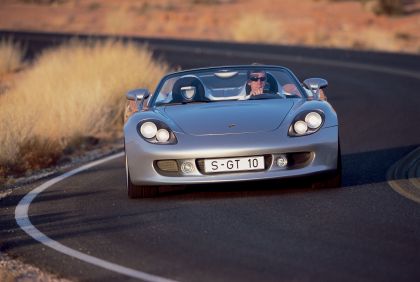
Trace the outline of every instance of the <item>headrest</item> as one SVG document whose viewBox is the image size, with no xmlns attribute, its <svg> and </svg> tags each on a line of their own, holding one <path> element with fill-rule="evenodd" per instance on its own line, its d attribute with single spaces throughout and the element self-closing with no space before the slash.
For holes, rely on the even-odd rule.
<svg viewBox="0 0 420 282">
<path fill-rule="evenodd" d="M 206 101 L 205 94 L 205 90 L 203 85 L 201 81 L 197 77 L 193 76 L 185 76 L 178 79 L 174 84 L 172 91 L 172 95 L 173 99 L 172 102 L 177 103 L 181 103 L 193 101 Z M 193 94 L 192 96 L 191 98 L 191 94 Z"/>
</svg>

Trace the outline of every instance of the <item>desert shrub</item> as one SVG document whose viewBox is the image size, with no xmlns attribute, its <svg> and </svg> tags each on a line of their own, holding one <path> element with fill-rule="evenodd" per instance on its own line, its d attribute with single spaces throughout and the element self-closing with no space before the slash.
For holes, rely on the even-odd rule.
<svg viewBox="0 0 420 282">
<path fill-rule="evenodd" d="M 329 0 L 332 2 L 338 2 L 357 1 L 368 7 L 368 9 L 378 15 L 386 15 L 390 16 L 401 15 L 404 13 L 404 0 Z"/>
<path fill-rule="evenodd" d="M 26 71 L 15 86 L 0 97 L 0 166 L 13 167 L 23 169 L 38 168 L 50 165 L 57 161 L 59 155 L 78 138 L 85 136 L 94 136 L 98 138 L 104 138 L 112 136 L 121 136 L 123 115 L 125 100 L 125 92 L 130 89 L 142 87 L 152 88 L 162 75 L 168 71 L 168 66 L 164 63 L 153 59 L 152 54 L 145 46 L 141 47 L 132 43 L 125 43 L 114 41 L 85 43 L 78 41 L 72 41 L 60 47 L 46 51 L 35 61 L 33 66 Z M 3 168 L 2 171 L 10 171 Z"/>
<path fill-rule="evenodd" d="M 47 5 L 57 4 L 61 4 L 67 2 L 67 0 L 20 0 L 18 1 L 23 3 L 30 4 Z"/>
<path fill-rule="evenodd" d="M 192 4 L 205 4 L 209 5 L 228 4 L 235 2 L 235 0 L 190 0 Z"/>
<path fill-rule="evenodd" d="M 356 0 L 361 3 L 370 10 L 376 14 L 379 15 L 395 16 L 404 14 L 404 9 L 405 1 L 403 0 Z M 355 0 L 329 0 L 331 2 L 340 2 L 355 1 Z"/>
<path fill-rule="evenodd" d="M 388 15 L 402 15 L 404 12 L 404 5 L 402 1 L 403 0 L 376 0 L 376 2 L 374 6 L 373 5 L 373 10 L 376 14 L 381 15 L 381 14 Z"/>
<path fill-rule="evenodd" d="M 91 2 L 93 3 L 88 4 L 87 9 L 92 12 L 93 11 L 95 11 L 101 8 L 101 3 L 95 2 Z"/>
<path fill-rule="evenodd" d="M 15 42 L 10 38 L 2 38 L 0 41 L 0 76 L 17 70 L 22 67 L 24 54 L 24 49 L 21 44 Z"/>
</svg>

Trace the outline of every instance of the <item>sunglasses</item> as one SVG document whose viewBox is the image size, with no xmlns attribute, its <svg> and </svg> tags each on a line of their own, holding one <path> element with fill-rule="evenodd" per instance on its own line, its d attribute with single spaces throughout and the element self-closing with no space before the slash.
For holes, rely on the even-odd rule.
<svg viewBox="0 0 420 282">
<path fill-rule="evenodd" d="M 259 80 L 260 81 L 265 81 L 266 79 L 266 77 L 257 77 L 254 76 L 250 77 L 250 80 L 255 82 Z"/>
</svg>

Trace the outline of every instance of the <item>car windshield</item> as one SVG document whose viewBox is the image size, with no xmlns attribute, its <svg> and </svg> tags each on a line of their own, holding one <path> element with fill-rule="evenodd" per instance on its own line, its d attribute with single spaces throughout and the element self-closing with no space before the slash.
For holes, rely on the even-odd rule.
<svg viewBox="0 0 420 282">
<path fill-rule="evenodd" d="M 253 67 L 225 68 L 213 68 L 181 72 L 172 74 L 165 77 L 160 83 L 150 102 L 151 106 L 192 103 L 209 103 L 207 102 L 266 99 L 304 98 L 306 94 L 298 83 L 297 79 L 287 69 L 278 67 L 265 67 L 251 66 Z"/>
</svg>

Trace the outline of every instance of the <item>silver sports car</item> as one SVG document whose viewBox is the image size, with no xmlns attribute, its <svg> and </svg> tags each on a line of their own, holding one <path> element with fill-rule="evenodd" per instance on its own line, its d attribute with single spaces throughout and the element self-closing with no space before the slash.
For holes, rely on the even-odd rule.
<svg viewBox="0 0 420 282">
<path fill-rule="evenodd" d="M 147 89 L 136 89 L 127 93 L 127 105 L 124 128 L 127 188 L 129 197 L 151 197 L 157 194 L 159 186 L 271 179 L 311 176 L 315 187 L 337 187 L 341 185 L 341 159 L 338 122 L 336 112 L 326 100 L 323 89 L 328 85 L 326 80 L 318 78 L 310 78 L 301 83 L 291 71 L 281 66 L 250 65 L 246 66 L 234 66 L 212 67 L 182 71 L 169 74 L 163 77 L 152 96 Z"/>
</svg>

